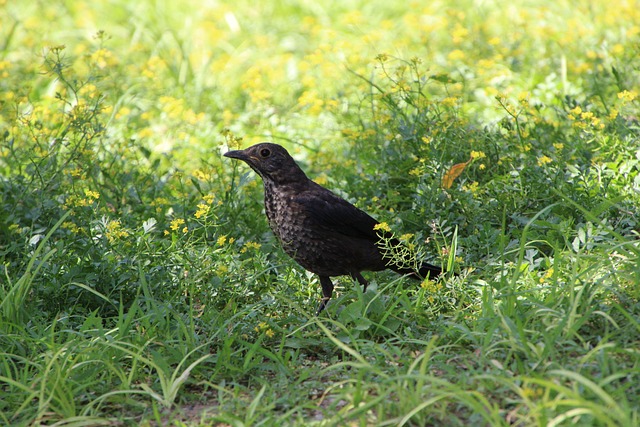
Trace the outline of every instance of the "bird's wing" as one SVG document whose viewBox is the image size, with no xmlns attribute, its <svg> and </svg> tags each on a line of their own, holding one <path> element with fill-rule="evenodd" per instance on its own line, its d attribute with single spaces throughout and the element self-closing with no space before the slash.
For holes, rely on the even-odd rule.
<svg viewBox="0 0 640 427">
<path fill-rule="evenodd" d="M 300 205 L 314 222 L 323 226 L 330 230 L 343 235 L 377 242 L 379 237 L 374 227 L 378 222 L 368 214 L 326 189 L 318 186 L 308 191 L 299 193 L 295 198 L 296 203 Z"/>
</svg>

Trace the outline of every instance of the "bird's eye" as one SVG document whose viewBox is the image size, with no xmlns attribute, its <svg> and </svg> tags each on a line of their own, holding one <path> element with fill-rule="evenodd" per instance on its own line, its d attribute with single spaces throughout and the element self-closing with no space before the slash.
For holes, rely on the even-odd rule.
<svg viewBox="0 0 640 427">
<path fill-rule="evenodd" d="M 264 148 L 260 150 L 260 153 L 261 157 L 265 158 L 270 156 L 271 152 L 268 148 Z"/>
</svg>

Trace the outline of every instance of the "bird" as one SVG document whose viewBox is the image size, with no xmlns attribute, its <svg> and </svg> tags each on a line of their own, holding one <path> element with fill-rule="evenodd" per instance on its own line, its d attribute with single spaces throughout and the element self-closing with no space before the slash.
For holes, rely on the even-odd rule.
<svg viewBox="0 0 640 427">
<path fill-rule="evenodd" d="M 324 310 L 332 296 L 334 287 L 331 277 L 348 275 L 359 283 L 366 293 L 368 282 L 362 275 L 362 271 L 379 271 L 387 269 L 417 279 L 434 278 L 444 272 L 440 267 L 424 262 L 416 269 L 396 256 L 391 256 L 386 248 L 403 246 L 376 219 L 328 189 L 309 179 L 285 148 L 277 144 L 262 142 L 242 150 L 227 151 L 223 156 L 243 161 L 261 177 L 264 185 L 264 208 L 269 225 L 285 252 L 304 268 L 318 276 L 322 291 L 322 298 L 316 316 Z"/>
</svg>

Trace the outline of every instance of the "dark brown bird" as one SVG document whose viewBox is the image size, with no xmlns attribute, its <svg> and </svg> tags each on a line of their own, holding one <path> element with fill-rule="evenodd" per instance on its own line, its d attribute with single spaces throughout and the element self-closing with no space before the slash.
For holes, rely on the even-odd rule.
<svg viewBox="0 0 640 427">
<path fill-rule="evenodd" d="M 382 230 L 373 230 L 378 221 L 327 189 L 310 180 L 282 146 L 271 143 L 261 143 L 243 150 L 229 151 L 224 156 L 245 161 L 264 181 L 265 209 L 270 227 L 279 240 L 285 252 L 307 270 L 318 275 L 322 288 L 323 298 L 318 310 L 318 314 L 323 310 L 330 299 L 334 288 L 330 276 L 349 275 L 360 283 L 365 291 L 368 283 L 361 274 L 362 271 L 377 271 L 389 269 L 401 274 L 407 274 L 417 279 L 441 275 L 441 268 L 424 262 L 417 272 L 405 265 L 399 265 L 396 258 L 389 258 L 381 244 L 381 236 L 391 240 L 387 243 L 394 248 L 401 243 Z"/>
</svg>

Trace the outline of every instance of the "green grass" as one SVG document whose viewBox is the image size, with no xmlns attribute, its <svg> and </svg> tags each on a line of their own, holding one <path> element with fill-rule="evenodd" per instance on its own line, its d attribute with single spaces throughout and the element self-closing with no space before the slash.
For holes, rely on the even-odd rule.
<svg viewBox="0 0 640 427">
<path fill-rule="evenodd" d="M 176 426 L 323 425 L 634 426 L 640 424 L 640 249 L 638 243 L 640 196 L 639 56 L 640 14 L 634 2 L 459 2 L 454 6 L 416 2 L 168 2 L 0 2 L 0 56 L 0 423 L 4 425 L 172 425 Z M 221 157 L 226 150 L 265 140 L 286 145 L 309 175 L 386 223 L 419 259 L 429 259 L 461 274 L 420 284 L 387 272 L 367 274 L 371 288 L 365 293 L 347 277 L 336 279 L 337 293 L 325 313 L 315 318 L 320 284 L 285 255 L 270 232 L 263 212 L 261 180 L 246 166 Z"/>
</svg>

